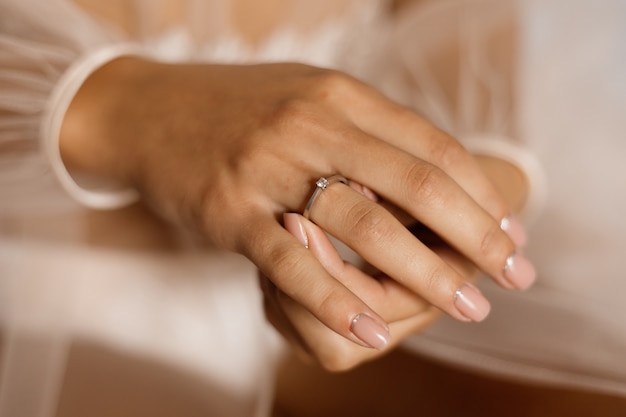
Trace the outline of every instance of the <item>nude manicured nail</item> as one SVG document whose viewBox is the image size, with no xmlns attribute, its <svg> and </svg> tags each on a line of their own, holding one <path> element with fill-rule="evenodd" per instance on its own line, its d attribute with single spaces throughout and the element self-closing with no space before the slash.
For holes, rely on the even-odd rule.
<svg viewBox="0 0 626 417">
<path fill-rule="evenodd" d="M 352 320 L 351 329 L 352 333 L 359 339 L 368 346 L 380 350 L 384 349 L 388 344 L 390 340 L 389 329 L 379 323 L 367 314 L 359 314 Z"/>
<path fill-rule="evenodd" d="M 512 214 L 508 215 L 501 220 L 500 226 L 503 231 L 506 232 L 510 239 L 514 242 L 517 247 L 524 247 L 527 242 L 527 235 L 523 226 L 521 222 Z"/>
<path fill-rule="evenodd" d="M 490 311 L 490 303 L 476 287 L 468 283 L 464 283 L 455 293 L 454 299 L 454 303 L 456 307 L 464 316 L 473 321 L 478 322 L 484 320 L 488 315 Z"/>
<path fill-rule="evenodd" d="M 530 287 L 534 282 L 536 278 L 536 270 L 529 260 L 519 253 L 513 253 L 507 260 L 504 269 L 504 276 L 509 283 L 518 289 L 524 290 Z"/>
<path fill-rule="evenodd" d="M 349 184 L 351 188 L 363 195 L 367 198 L 374 202 L 378 202 L 379 201 L 378 197 L 372 190 L 365 186 L 361 184 L 351 180 Z"/>
<path fill-rule="evenodd" d="M 299 214 L 295 213 L 285 213 L 283 216 L 283 220 L 285 228 L 301 242 L 304 246 L 308 248 L 308 237 L 305 230 L 301 220 Z"/>
<path fill-rule="evenodd" d="M 379 200 L 377 194 L 375 194 L 372 190 L 367 187 L 363 185 L 362 187 L 363 189 L 363 194 L 369 199 L 374 202 L 378 202 Z"/>
</svg>

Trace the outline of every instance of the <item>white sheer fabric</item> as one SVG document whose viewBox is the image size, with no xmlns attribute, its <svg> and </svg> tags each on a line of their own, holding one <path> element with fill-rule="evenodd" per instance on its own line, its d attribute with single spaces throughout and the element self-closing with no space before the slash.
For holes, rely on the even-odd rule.
<svg viewBox="0 0 626 417">
<path fill-rule="evenodd" d="M 409 15 L 401 24 L 396 42 L 417 84 L 425 90 L 413 102 L 431 118 L 460 137 L 488 134 L 514 138 L 529 147 L 541 160 L 547 175 L 549 192 L 544 210 L 532 225 L 528 256 L 535 261 L 539 271 L 538 284 L 526 293 L 504 292 L 486 279 L 480 284 L 493 305 L 492 315 L 484 323 L 467 326 L 445 319 L 407 343 L 410 348 L 465 366 L 511 377 L 626 395 L 626 325 L 624 317 L 625 264 L 622 252 L 626 242 L 626 223 L 621 219 L 626 206 L 623 158 L 626 153 L 624 107 L 626 103 L 626 83 L 623 76 L 626 66 L 626 32 L 624 23 L 626 5 L 620 1 L 551 0 L 510 2 L 477 0 L 472 2 L 443 2 Z M 437 73 L 441 50 L 453 51 L 448 70 L 458 76 L 456 87 L 446 90 L 445 74 Z M 502 58 L 512 56 L 511 66 Z"/>
<path fill-rule="evenodd" d="M 294 60 L 343 69 L 373 83 L 400 101 L 412 105 L 459 138 L 487 135 L 524 141 L 546 165 L 550 192 L 545 211 L 532 226 L 529 256 L 539 264 L 540 284 L 525 294 L 504 292 L 485 280 L 481 284 L 494 306 L 491 318 L 477 326 L 445 320 L 408 342 L 408 347 L 451 362 L 508 376 L 626 394 L 626 327 L 622 319 L 624 223 L 619 218 L 626 208 L 620 162 L 626 146 L 621 139 L 626 87 L 620 75 L 626 71 L 624 5 L 618 0 L 605 0 L 601 5 L 590 0 L 510 1 L 487 0 L 443 1 L 409 10 L 400 20 L 392 38 L 378 2 L 357 2 L 325 19 L 325 7 L 338 2 L 291 1 L 276 31 L 252 43 L 237 31 L 229 1 L 184 1 L 177 20 L 164 25 L 161 10 L 170 2 L 141 0 L 123 2 L 130 17 L 124 29 L 98 19 L 66 0 L 1 0 L 0 5 L 0 314 L 3 338 L 0 416 L 53 415 L 67 347 L 74 337 L 84 337 L 203 373 L 235 398 L 215 397 L 215 408 L 230 416 L 266 415 L 271 394 L 272 367 L 281 343 L 264 321 L 253 267 L 240 257 L 180 244 L 174 251 L 145 244 L 127 250 L 125 242 L 153 230 L 135 217 L 123 234 L 119 229 L 102 244 L 93 214 L 70 198 L 51 174 L 50 159 L 39 151 L 38 141 L 50 133 L 41 125 L 46 113 L 56 110 L 50 98 L 71 65 L 107 48 L 129 44 L 158 59 L 233 62 Z M 42 347 L 39 362 L 33 362 L 32 343 Z"/>
<path fill-rule="evenodd" d="M 288 2 L 279 28 L 253 42 L 236 33 L 230 1 L 135 1 L 119 3 L 129 18 L 125 29 L 101 20 L 67 0 L 12 0 L 0 2 L 0 294 L 0 323 L 2 330 L 2 379 L 0 383 L 0 417 L 55 415 L 68 352 L 73 340 L 91 340 L 131 354 L 138 354 L 202 376 L 215 389 L 207 390 L 206 399 L 214 415 L 242 416 L 267 415 L 271 405 L 274 368 L 281 344 L 273 330 L 265 323 L 255 268 L 242 257 L 196 247 L 183 236 L 167 236 L 167 229 L 141 216 L 112 211 L 99 217 L 76 202 L 111 208 L 122 203 L 114 193 L 102 199 L 102 186 L 92 189 L 95 200 L 69 181 L 55 146 L 59 124 L 70 98 L 85 77 L 108 59 L 124 54 L 144 54 L 167 61 L 253 62 L 258 61 L 299 61 L 326 67 L 339 67 L 357 73 L 376 46 L 385 36 L 384 30 L 372 31 L 380 14 L 376 2 Z M 163 23 L 164 11 L 175 2 L 178 19 Z M 338 12 L 327 16 L 327 9 Z"/>
<path fill-rule="evenodd" d="M 37 0 L 26 0 L 22 2 L 7 1 L 0 5 L 3 32 L 0 42 L 2 47 L 0 82 L 3 87 L 0 108 L 3 114 L 0 144 L 12 153 L 0 160 L 13 177 L 16 165 L 28 177 L 32 172 L 22 159 L 33 159 L 33 152 L 18 152 L 36 147 L 36 137 L 42 142 L 42 150 L 64 189 L 76 199 L 87 206 L 102 208 L 120 207 L 136 199 L 136 195 L 130 190 L 119 190 L 117 185 L 90 178 L 72 177 L 66 171 L 58 151 L 58 135 L 65 110 L 84 78 L 101 65 L 118 56 L 138 54 L 171 61 L 183 60 L 220 62 L 299 61 L 326 67 L 340 67 L 358 73 L 368 72 L 368 68 L 353 63 L 362 61 L 385 36 L 372 37 L 367 24 L 376 17 L 378 8 L 371 1 L 352 8 L 348 21 L 340 16 L 315 22 L 317 26 L 302 30 L 318 19 L 322 19 L 328 4 L 312 5 L 302 1 L 285 3 L 286 12 L 279 27 L 254 45 L 237 33 L 236 28 L 227 23 L 234 20 L 230 14 L 229 1 L 205 2 L 194 0 L 176 3 L 181 19 L 163 22 L 170 1 L 164 0 L 154 2 L 140 1 L 128 2 L 124 5 L 131 11 L 130 33 L 98 21 L 69 1 L 55 0 L 42 4 Z M 350 46 L 350 60 L 345 53 Z"/>
</svg>

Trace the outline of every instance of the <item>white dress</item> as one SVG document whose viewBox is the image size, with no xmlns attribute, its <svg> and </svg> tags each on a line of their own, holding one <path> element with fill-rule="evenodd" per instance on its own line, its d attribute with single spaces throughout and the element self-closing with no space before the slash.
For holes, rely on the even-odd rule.
<svg viewBox="0 0 626 417">
<path fill-rule="evenodd" d="M 548 193 L 542 211 L 531 221 L 528 254 L 538 268 L 538 282 L 528 293 L 505 292 L 486 279 L 480 285 L 492 303 L 493 311 L 486 322 L 465 326 L 446 318 L 406 344 L 418 351 L 472 368 L 524 380 L 626 395 L 626 329 L 624 295 L 626 288 L 626 261 L 622 253 L 626 247 L 626 172 L 624 168 L 626 120 L 626 82 L 623 76 L 626 70 L 626 4 L 618 0 L 565 0 L 504 2 L 479 0 L 472 2 L 444 2 L 407 17 L 400 25 L 401 37 L 396 43 L 413 75 L 431 88 L 415 102 L 434 120 L 461 138 L 485 135 L 515 138 L 533 151 L 544 167 Z M 436 62 L 435 49 L 458 44 L 459 85 L 452 96 L 437 86 L 437 73 L 429 73 L 426 63 Z M 457 24 L 444 35 L 427 37 L 434 30 L 456 20 Z M 503 27 L 511 23 L 519 29 L 512 43 Z M 481 112 L 471 108 L 471 103 L 488 107 L 481 118 Z M 501 59 L 508 54 L 514 54 L 514 66 Z M 412 43 L 403 39 L 424 40 Z"/>
<path fill-rule="evenodd" d="M 231 21 L 230 1 L 127 1 L 119 4 L 134 11 L 130 32 L 103 21 L 67 0 L 1 0 L 0 9 L 0 325 L 2 332 L 0 402 L 0 417 L 55 416 L 71 343 L 86 339 L 132 356 L 140 356 L 203 378 L 206 392 L 203 400 L 214 416 L 267 416 L 272 403 L 274 371 L 283 342 L 265 320 L 255 266 L 241 256 L 199 247 L 180 232 L 163 227 L 136 209 L 98 213 L 79 203 L 112 208 L 133 199 L 120 189 L 101 190 L 109 184 L 91 184 L 99 189 L 91 194 L 74 186 L 59 160 L 55 142 L 63 112 L 82 81 L 100 65 L 117 56 L 137 53 L 168 61 L 252 62 L 299 61 L 326 67 L 350 68 L 346 47 L 359 63 L 368 61 L 371 46 L 377 42 L 364 37 L 380 14 L 375 2 L 321 2 L 289 1 L 281 26 L 254 46 L 238 33 Z M 159 10 L 176 2 L 182 11 L 180 19 L 164 26 Z M 324 18 L 325 8 L 342 3 L 345 9 L 339 17 Z"/>
<path fill-rule="evenodd" d="M 621 161 L 625 146 L 619 133 L 626 123 L 620 112 L 626 102 L 626 86 L 620 76 L 626 69 L 625 6 L 618 0 L 588 0 L 435 2 L 432 6 L 413 8 L 395 24 L 383 16 L 378 2 L 356 2 L 332 19 L 323 19 L 326 2 L 292 1 L 279 29 L 254 46 L 244 39 L 233 24 L 228 1 L 185 1 L 179 25 L 164 25 L 157 11 L 160 2 L 136 0 L 124 3 L 135 12 L 132 36 L 65 0 L 0 0 L 0 320 L 3 344 L 0 389 L 0 417 L 20 415 L 53 416 L 68 348 L 74 338 L 88 339 L 199 373 L 217 385 L 211 401 L 217 414 L 233 416 L 267 415 L 271 401 L 273 369 L 283 344 L 264 320 L 254 266 L 240 256 L 197 248 L 176 232 L 175 246 L 155 244 L 159 237 L 140 238 L 154 227 L 134 214 L 97 215 L 75 201 L 82 199 L 66 182 L 54 154 L 54 116 L 89 72 L 118 54 L 141 53 L 171 61 L 191 60 L 217 62 L 296 61 L 343 69 L 378 86 L 388 94 L 428 115 L 434 122 L 462 138 L 488 136 L 522 141 L 537 154 L 545 166 L 549 191 L 543 212 L 533 221 L 528 256 L 537 263 L 539 283 L 528 293 L 508 293 L 484 280 L 480 284 L 494 305 L 491 317 L 480 325 L 466 325 L 446 319 L 406 343 L 406 347 L 450 362 L 509 377 L 626 394 L 626 328 L 622 298 L 626 284 L 622 254 L 626 224 L 620 217 L 626 208 Z M 517 36 L 493 38 L 493 33 L 510 27 L 513 21 Z M 513 66 L 500 59 L 502 50 L 515 57 Z M 458 44 L 443 61 L 439 52 Z M 36 359 L 27 346 L 40 345 Z"/>
</svg>

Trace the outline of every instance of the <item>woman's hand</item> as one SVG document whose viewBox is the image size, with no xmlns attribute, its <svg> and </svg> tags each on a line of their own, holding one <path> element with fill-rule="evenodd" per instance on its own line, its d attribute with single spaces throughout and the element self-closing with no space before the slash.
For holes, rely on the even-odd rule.
<svg viewBox="0 0 626 417">
<path fill-rule="evenodd" d="M 388 325 L 390 336 L 389 343 L 377 350 L 358 345 L 330 330 L 299 304 L 284 294 L 267 277 L 259 276 L 264 295 L 264 305 L 267 318 L 305 360 L 314 360 L 329 371 L 346 371 L 368 360 L 372 360 L 389 351 L 408 336 L 421 330 L 439 317 L 441 312 L 422 298 L 407 289 L 394 280 L 373 270 L 374 277 L 364 272 L 363 265 L 354 265 L 342 259 L 322 229 L 296 213 L 287 213 L 284 217 L 285 227 L 307 247 L 327 270 L 333 276 L 380 315 Z M 409 228 L 447 263 L 470 282 L 475 280 L 478 271 L 469 261 L 427 231 L 419 227 Z M 469 303 L 466 307 L 475 310 L 471 313 L 478 319 L 489 314 L 489 304 L 479 296 L 476 304 Z M 468 284 L 459 294 L 471 298 L 478 291 L 472 285 Z"/>
<path fill-rule="evenodd" d="M 171 65 L 130 58 L 113 61 L 91 76 L 80 90 L 67 115 L 61 138 L 61 152 L 69 167 L 125 181 L 137 188 L 157 211 L 200 232 L 217 246 L 247 255 L 282 292 L 335 332 L 361 345 L 373 346 L 366 333 L 378 332 L 381 347 L 390 340 L 384 321 L 371 306 L 325 269 L 318 259 L 281 225 L 282 212 L 302 212 L 316 179 L 338 173 L 371 189 L 376 195 L 405 211 L 446 241 L 449 245 L 506 288 L 526 288 L 535 279 L 531 264 L 516 252 L 516 245 L 499 226 L 510 210 L 471 157 L 456 141 L 412 112 L 388 100 L 373 89 L 342 73 L 296 64 L 242 65 Z M 355 250 L 361 257 L 415 295 L 460 320 L 472 320 L 459 303 L 458 291 L 466 287 L 467 279 L 431 249 L 414 237 L 388 209 L 343 184 L 332 185 L 320 194 L 310 212 L 310 220 Z"/>
<path fill-rule="evenodd" d="M 261 286 L 263 290 L 265 313 L 269 320 L 303 359 L 315 361 L 329 371 L 346 371 L 366 361 L 374 359 L 386 353 L 413 333 L 419 332 L 440 316 L 440 311 L 415 294 L 408 291 L 393 280 L 362 264 L 358 258 L 348 253 L 347 258 L 353 261 L 355 266 L 342 259 L 324 232 L 306 219 L 294 213 L 285 213 L 284 218 L 284 227 L 312 252 L 329 273 L 335 277 L 372 308 L 386 321 L 390 330 L 390 342 L 381 350 L 368 349 L 355 344 L 331 331 L 301 306 L 285 295 L 264 276 L 260 276 Z M 475 155 L 480 166 L 505 199 L 516 212 L 523 210 L 529 192 L 527 180 L 519 168 L 501 159 L 483 155 Z M 471 283 L 477 277 L 478 271 L 473 264 L 424 227 L 396 208 L 387 206 L 390 211 L 421 241 Z M 477 320 L 489 314 L 489 304 L 475 297 L 474 287 L 469 287 L 457 294 L 466 297 L 468 311 Z M 375 200 L 376 196 L 360 185 L 352 182 L 353 188 Z"/>
</svg>

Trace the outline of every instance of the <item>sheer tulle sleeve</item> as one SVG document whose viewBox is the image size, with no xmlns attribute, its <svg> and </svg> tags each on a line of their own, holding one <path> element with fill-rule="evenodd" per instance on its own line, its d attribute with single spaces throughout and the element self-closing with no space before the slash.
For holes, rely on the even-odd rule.
<svg viewBox="0 0 626 417">
<path fill-rule="evenodd" d="M 524 250 L 539 270 L 536 286 L 524 293 L 502 291 L 489 280 L 480 281 L 481 289 L 492 304 L 493 313 L 487 321 L 470 327 L 446 318 L 407 341 L 407 347 L 447 362 L 510 378 L 616 394 L 626 396 L 626 323 L 624 319 L 624 239 L 626 235 L 623 160 L 626 153 L 625 130 L 626 85 L 624 81 L 626 40 L 626 4 L 618 0 L 602 2 L 558 0 L 458 0 L 433 3 L 407 11 L 394 38 L 409 79 L 414 82 L 410 104 L 447 131 L 464 141 L 488 138 L 488 144 L 522 144 L 537 157 L 545 173 L 544 208 L 529 227 L 530 245 Z"/>
<path fill-rule="evenodd" d="M 19 187 L 19 183 L 35 176 L 54 174 L 66 191 L 78 201 L 88 206 L 103 208 L 110 208 L 124 205 L 137 198 L 134 191 L 119 188 L 116 184 L 72 177 L 63 165 L 58 146 L 58 135 L 66 109 L 82 83 L 94 70 L 117 56 L 144 53 L 137 44 L 133 44 L 120 32 L 91 16 L 72 3 L 61 0 L 4 0 L 0 5 L 0 183 Z"/>
</svg>

